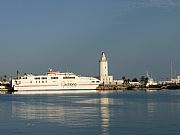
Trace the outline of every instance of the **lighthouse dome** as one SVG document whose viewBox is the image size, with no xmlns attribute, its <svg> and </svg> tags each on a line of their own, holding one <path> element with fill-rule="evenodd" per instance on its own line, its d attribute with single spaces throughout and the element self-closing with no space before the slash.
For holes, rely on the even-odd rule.
<svg viewBox="0 0 180 135">
<path fill-rule="evenodd" d="M 107 60 L 106 56 L 104 52 L 102 52 L 101 59 L 100 61 L 107 61 Z"/>
</svg>

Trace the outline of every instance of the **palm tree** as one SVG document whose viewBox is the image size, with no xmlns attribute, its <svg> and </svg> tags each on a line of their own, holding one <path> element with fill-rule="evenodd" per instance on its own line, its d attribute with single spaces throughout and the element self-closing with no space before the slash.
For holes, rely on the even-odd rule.
<svg viewBox="0 0 180 135">
<path fill-rule="evenodd" d="M 125 80 L 127 78 L 124 76 L 123 75 L 122 80 Z"/>
<path fill-rule="evenodd" d="M 139 82 L 137 78 L 133 78 L 135 79 L 132 79 L 132 82 Z"/>
<path fill-rule="evenodd" d="M 127 83 L 126 77 L 124 76 L 122 77 L 123 83 L 123 84 Z"/>
<path fill-rule="evenodd" d="M 127 82 L 128 83 L 131 81 L 128 77 Z"/>
</svg>

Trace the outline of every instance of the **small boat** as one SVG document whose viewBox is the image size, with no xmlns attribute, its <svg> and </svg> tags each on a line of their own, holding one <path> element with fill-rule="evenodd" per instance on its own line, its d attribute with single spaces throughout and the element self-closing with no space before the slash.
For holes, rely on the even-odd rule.
<svg viewBox="0 0 180 135">
<path fill-rule="evenodd" d="M 147 74 L 148 81 L 146 85 L 146 88 L 149 90 L 161 90 L 161 87 L 156 81 L 152 80 L 154 79 L 149 76 L 148 71 Z"/>
</svg>

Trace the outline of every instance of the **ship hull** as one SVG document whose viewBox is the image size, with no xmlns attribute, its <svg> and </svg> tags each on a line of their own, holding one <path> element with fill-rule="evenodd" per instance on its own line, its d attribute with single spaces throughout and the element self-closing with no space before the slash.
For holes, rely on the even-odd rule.
<svg viewBox="0 0 180 135">
<path fill-rule="evenodd" d="M 32 90 L 37 91 L 37 90 L 40 91 L 49 91 L 47 90 L 51 91 L 56 90 L 56 91 L 67 90 L 97 90 L 95 89 L 99 86 L 97 85 L 98 86 L 88 87 L 65 87 L 67 88 L 59 87 L 37 87 L 39 86 L 33 87 L 25 87 L 27 86 L 21 87 L 17 86 L 17 88 L 15 85 L 14 89 L 13 87 L 14 91 L 34 91 Z"/>
<path fill-rule="evenodd" d="M 87 86 L 84 86 L 70 87 L 53 86 L 47 86 L 49 87 L 45 86 L 14 86 L 14 91 L 34 91 L 32 90 L 37 91 L 51 91 L 55 90 L 55 91 L 70 90 L 97 90 L 95 89 L 99 86 L 97 85 L 92 85 Z"/>
</svg>

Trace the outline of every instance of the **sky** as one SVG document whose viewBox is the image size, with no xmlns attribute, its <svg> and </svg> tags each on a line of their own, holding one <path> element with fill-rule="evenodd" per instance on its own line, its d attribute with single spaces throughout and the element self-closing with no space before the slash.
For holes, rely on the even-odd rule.
<svg viewBox="0 0 180 135">
<path fill-rule="evenodd" d="M 21 74 L 25 73 L 44 74 L 50 68 L 63 72 L 67 71 L 86 76 L 99 76 L 99 61 L 102 50 L 106 53 L 109 63 L 109 74 L 114 76 L 115 79 L 120 79 L 124 76 L 132 78 L 144 75 L 148 71 L 153 78 L 160 80 L 167 79 L 170 75 L 170 64 L 172 60 L 173 66 L 173 75 L 180 75 L 180 4 L 180 0 L 0 0 L 0 75 L 4 75 L 15 76 L 17 69 Z"/>
</svg>

